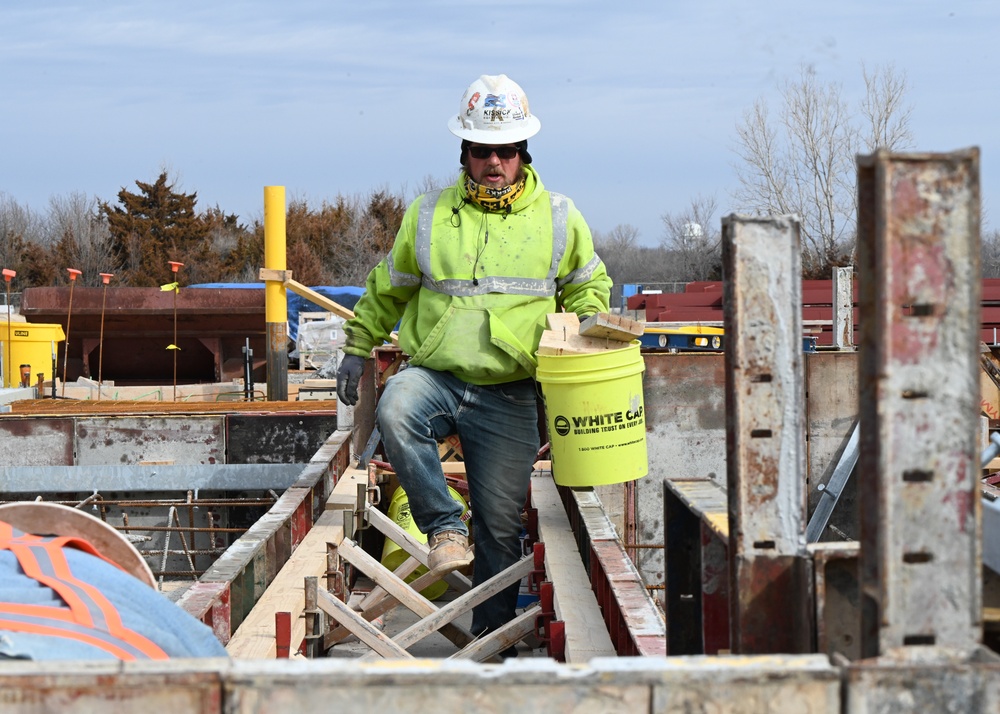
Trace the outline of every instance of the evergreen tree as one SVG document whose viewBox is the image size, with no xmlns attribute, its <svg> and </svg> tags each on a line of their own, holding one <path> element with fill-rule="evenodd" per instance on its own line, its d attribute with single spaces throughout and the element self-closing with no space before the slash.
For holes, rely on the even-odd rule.
<svg viewBox="0 0 1000 714">
<path fill-rule="evenodd" d="M 177 193 L 164 170 L 153 184 L 136 181 L 140 193 L 132 193 L 123 188 L 118 194 L 119 205 L 115 206 L 102 202 L 99 210 L 106 219 L 112 238 L 112 245 L 117 268 L 113 271 L 122 275 L 122 284 L 140 287 L 161 285 L 172 279 L 167 261 L 179 261 L 192 268 L 181 273 L 182 279 L 193 272 L 200 263 L 206 261 L 210 256 L 209 223 L 195 211 L 197 194 Z"/>
</svg>

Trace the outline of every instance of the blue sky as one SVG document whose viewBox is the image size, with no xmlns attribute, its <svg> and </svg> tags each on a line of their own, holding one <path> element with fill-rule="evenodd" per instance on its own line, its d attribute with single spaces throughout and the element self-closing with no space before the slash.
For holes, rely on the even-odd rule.
<svg viewBox="0 0 1000 714">
<path fill-rule="evenodd" d="M 683 211 L 696 196 L 715 196 L 722 216 L 733 210 L 735 125 L 757 97 L 777 105 L 779 82 L 796 78 L 803 63 L 814 67 L 820 82 L 840 82 L 849 101 L 863 94 L 862 61 L 870 68 L 890 62 L 907 76 L 915 151 L 949 151 L 975 145 L 981 148 L 981 182 L 987 225 L 1000 203 L 1000 135 L 996 71 L 1000 66 L 1000 5 L 993 0 L 867 0 L 746 2 L 651 0 L 617 3 L 582 0 L 510 0 L 502 3 L 285 0 L 281 2 L 233 1 L 79 2 L 4 0 L 0 5 L 0 130 L 5 141 L 0 160 L 0 192 L 38 211 L 45 211 L 50 197 L 79 192 L 107 200 L 166 169 L 182 191 L 198 193 L 200 208 L 217 205 L 247 222 L 262 215 L 264 185 L 285 185 L 289 197 L 315 202 L 385 188 L 413 198 L 429 177 L 441 183 L 457 169 L 458 141 L 444 127 L 469 83 L 481 74 L 506 73 L 521 85 L 543 127 L 529 145 L 545 186 L 573 197 L 595 232 L 630 223 L 646 245 L 660 241 L 664 213 Z"/>
</svg>

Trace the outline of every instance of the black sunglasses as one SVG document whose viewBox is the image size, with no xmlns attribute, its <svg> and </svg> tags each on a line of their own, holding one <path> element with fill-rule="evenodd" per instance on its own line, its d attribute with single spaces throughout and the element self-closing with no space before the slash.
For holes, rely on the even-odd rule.
<svg viewBox="0 0 1000 714">
<path fill-rule="evenodd" d="M 473 145 L 469 147 L 469 152 L 472 157 L 481 160 L 488 159 L 495 152 L 498 158 L 502 160 L 509 160 L 518 155 L 519 151 L 517 146 L 504 145 L 500 146 L 482 145 Z"/>
</svg>

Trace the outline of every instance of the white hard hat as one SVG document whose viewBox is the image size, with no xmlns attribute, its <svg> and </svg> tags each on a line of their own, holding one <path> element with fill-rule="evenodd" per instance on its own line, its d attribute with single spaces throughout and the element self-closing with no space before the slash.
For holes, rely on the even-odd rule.
<svg viewBox="0 0 1000 714">
<path fill-rule="evenodd" d="M 480 144 L 510 144 L 525 140 L 535 135 L 540 130 L 540 121 L 530 113 L 528 101 L 519 85 L 504 75 L 483 75 L 472 83 L 466 91 L 461 102 L 458 114 L 452 116 L 448 123 L 449 130 L 461 139 Z"/>
</svg>

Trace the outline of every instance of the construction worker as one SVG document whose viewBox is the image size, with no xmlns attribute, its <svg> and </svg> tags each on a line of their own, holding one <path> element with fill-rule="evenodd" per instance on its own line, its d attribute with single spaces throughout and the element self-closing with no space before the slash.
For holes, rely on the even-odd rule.
<svg viewBox="0 0 1000 714">
<path fill-rule="evenodd" d="M 33 502 L 0 505 L 0 659 L 63 660 L 117 659 L 125 661 L 177 657 L 227 656 L 225 650 L 210 629 L 156 591 L 152 573 L 139 552 L 112 527 L 82 511 L 57 504 Z"/>
<path fill-rule="evenodd" d="M 565 309 L 582 317 L 608 310 L 611 281 L 593 246 L 591 233 L 580 212 L 567 197 L 545 190 L 528 151 L 528 140 L 541 129 L 520 86 L 504 75 L 483 75 L 469 86 L 447 128 L 461 140 L 461 172 L 455 185 L 423 194 L 408 207 L 390 253 L 368 275 L 365 291 L 345 326 L 346 344 L 336 383 L 340 400 L 354 406 L 365 360 L 399 322 L 399 346 L 409 356 L 408 367 L 389 378 L 377 408 L 377 420 L 386 454 L 406 492 L 415 524 L 430 540 L 429 568 L 442 573 L 471 563 L 467 526 L 461 519 L 463 507 L 448 494 L 437 441 L 453 434 L 459 436 L 470 493 L 475 557 L 473 584 L 478 585 L 515 563 L 521 556 L 522 513 L 539 444 L 534 357 L 549 314 Z M 514 617 L 518 587 L 516 583 L 473 610 L 473 634 L 494 630 Z"/>
</svg>

